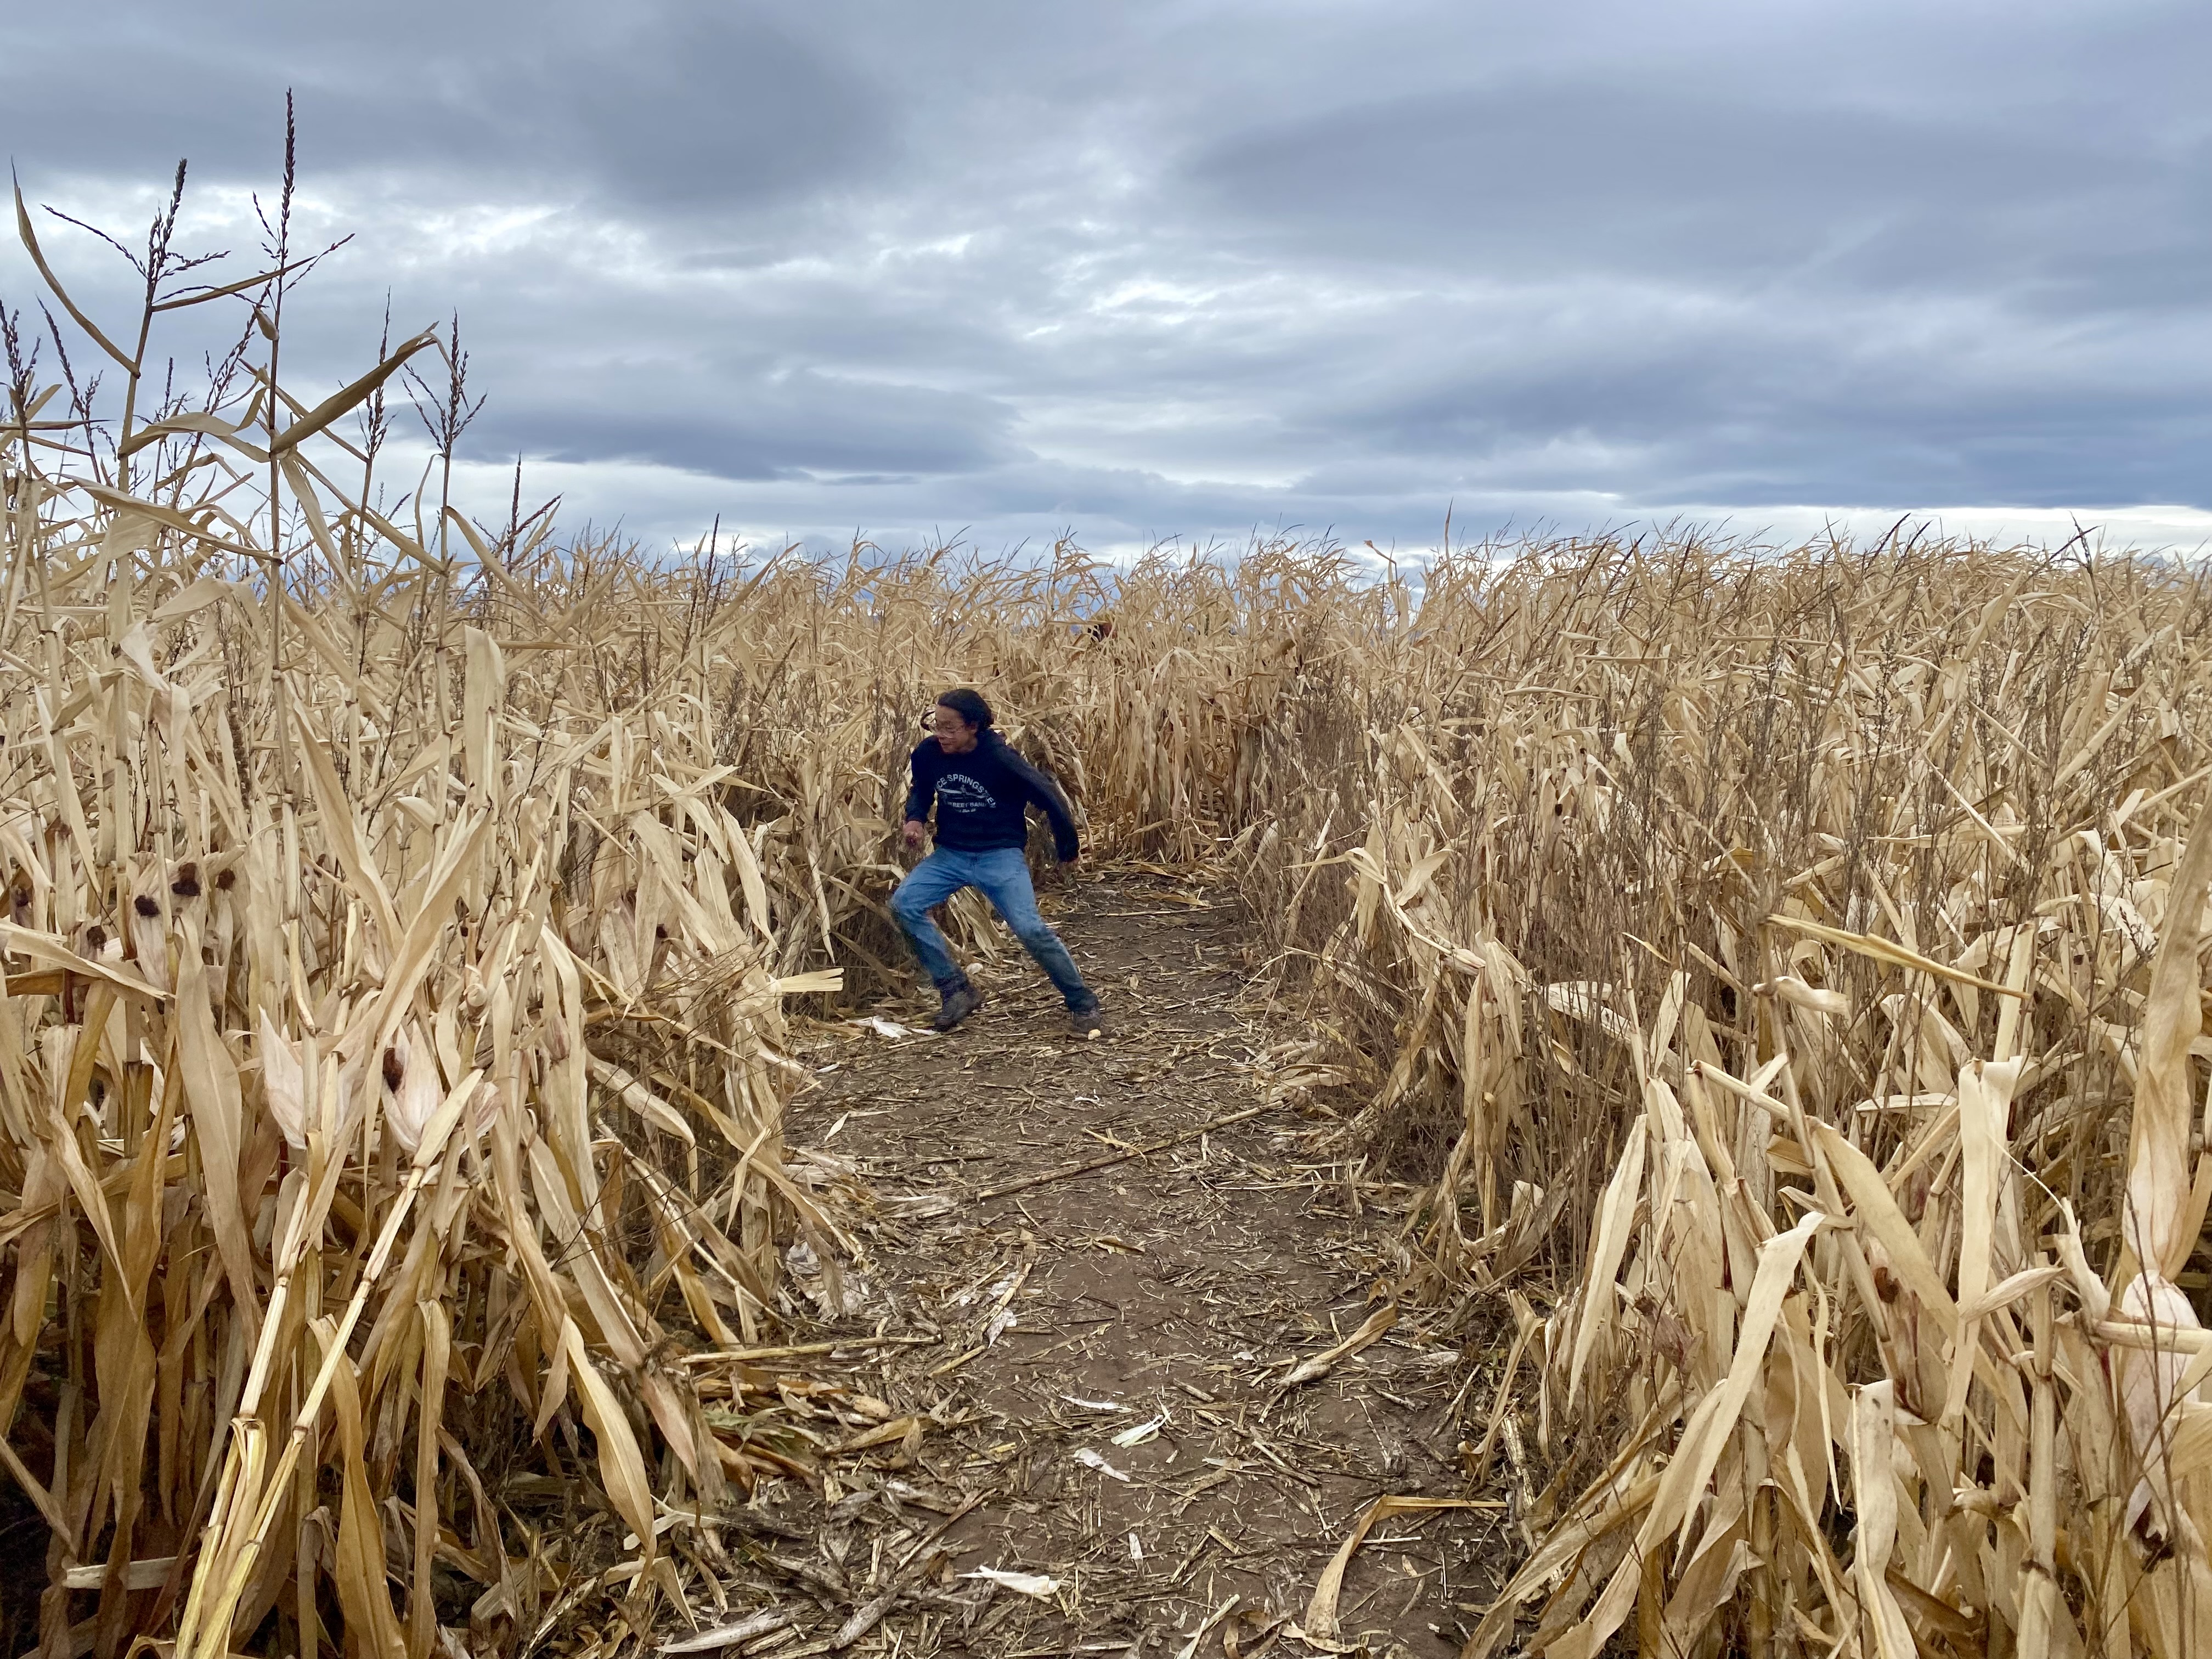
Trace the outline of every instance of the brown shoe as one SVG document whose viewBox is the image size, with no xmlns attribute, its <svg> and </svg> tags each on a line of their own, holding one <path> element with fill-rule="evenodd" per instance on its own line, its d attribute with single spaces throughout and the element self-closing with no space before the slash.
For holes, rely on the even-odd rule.
<svg viewBox="0 0 2212 1659">
<path fill-rule="evenodd" d="M 1090 1040 L 1106 1036 L 1111 1034 L 1111 1027 L 1102 1008 L 1095 1005 L 1087 1010 L 1070 1010 L 1067 1016 L 1067 1025 L 1070 1035 L 1079 1040 Z"/>
</svg>

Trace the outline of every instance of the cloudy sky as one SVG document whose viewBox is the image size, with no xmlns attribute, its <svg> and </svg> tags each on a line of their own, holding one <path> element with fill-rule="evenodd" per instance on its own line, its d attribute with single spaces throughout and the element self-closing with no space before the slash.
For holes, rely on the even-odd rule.
<svg viewBox="0 0 2212 1659">
<path fill-rule="evenodd" d="M 250 270 L 250 193 L 276 176 L 285 88 L 299 100 L 303 222 L 354 239 L 292 303 L 294 373 L 331 384 L 371 361 L 387 291 L 402 333 L 457 311 L 485 410 L 467 439 L 470 485 L 489 503 L 520 453 L 531 492 L 662 544 L 720 521 L 759 545 L 865 536 L 898 547 L 959 532 L 987 551 L 1070 531 L 1094 549 L 1290 529 L 1411 552 L 1510 525 L 1571 531 L 1689 519 L 1784 534 L 1932 514 L 1953 528 L 2063 541 L 2073 517 L 2138 544 L 2212 544 L 2212 109 L 2201 96 L 2212 8 L 2143 0 L 1742 0 L 1737 4 L 1128 0 L 1088 7 L 998 0 L 707 4 L 390 0 L 377 8 L 93 3 L 12 9 L 0 138 L 29 196 L 121 228 L 141 226 L 179 155 L 192 161 L 191 234 Z M 111 257 L 56 225 L 55 260 L 98 306 L 128 306 Z M 27 261 L 0 251 L 0 296 L 35 298 Z"/>
</svg>

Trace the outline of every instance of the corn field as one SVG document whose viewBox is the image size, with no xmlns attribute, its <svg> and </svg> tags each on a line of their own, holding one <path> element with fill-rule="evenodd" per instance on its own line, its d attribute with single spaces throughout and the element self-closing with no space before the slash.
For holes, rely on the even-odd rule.
<svg viewBox="0 0 2212 1659">
<path fill-rule="evenodd" d="M 1238 884 L 1304 1073 L 1372 1164 L 1412 1183 L 1401 1260 L 1407 1292 L 1512 1309 L 1509 1355 L 1463 1428 L 1470 1480 L 1518 1480 L 1528 1555 L 1468 1650 L 1539 1653 L 2187 1656 L 2212 1637 L 2212 1345 L 2203 1336 L 2212 1094 L 2201 969 L 2212 861 L 2207 586 L 2184 565 L 1948 544 L 1753 550 L 1682 537 L 1472 547 L 1404 578 L 1310 544 L 1103 566 L 1066 545 L 1039 559 L 647 557 L 535 514 L 479 524 L 444 487 L 471 397 L 452 330 L 387 344 L 361 380 L 308 404 L 280 378 L 287 253 L 247 283 L 179 288 L 173 206 L 148 239 L 140 325 L 105 331 L 53 285 L 76 353 L 51 379 L 11 316 L 0 620 L 0 867 L 10 884 L 0 1029 L 0 1459 L 47 1535 L 35 1639 L 44 1654 L 376 1653 L 633 1649 L 713 1576 L 722 1506 L 808 1467 L 745 1431 L 746 1352 L 779 1327 L 778 1244 L 802 1237 L 834 1265 L 838 1220 L 784 1163 L 786 999 L 902 987 L 907 971 L 886 913 L 905 755 L 938 689 L 982 686 L 1018 746 L 1060 774 L 1105 854 L 1210 868 Z M 242 308 L 244 343 L 186 397 L 149 354 L 173 308 Z M 392 478 L 385 439 L 410 386 L 440 454 L 422 476 Z M 949 921 L 968 951 L 1008 949 L 971 894 Z"/>
</svg>

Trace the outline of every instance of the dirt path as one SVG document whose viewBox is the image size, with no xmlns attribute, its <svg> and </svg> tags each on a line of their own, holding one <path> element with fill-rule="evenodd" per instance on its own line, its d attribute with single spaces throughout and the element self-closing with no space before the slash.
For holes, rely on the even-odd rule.
<svg viewBox="0 0 2212 1659">
<path fill-rule="evenodd" d="M 791 1425 L 819 1445 L 850 1447 L 820 1492 L 763 1484 L 742 1544 L 799 1619 L 744 1653 L 823 1652 L 856 1613 L 880 1613 L 849 1651 L 999 1655 L 1313 1651 L 1299 1634 L 1322 1569 L 1373 1499 L 1385 1494 L 1468 1495 L 1457 1443 L 1495 1392 L 1494 1357 L 1422 1332 L 1436 1314 L 1407 1308 L 1392 1324 L 1380 1291 L 1395 1218 L 1376 1215 L 1324 1151 L 1330 1127 L 1267 1085 L 1297 1035 L 1250 1000 L 1233 898 L 1145 872 L 1107 872 L 1046 901 L 1117 1022 L 1111 1039 L 1082 1044 L 1061 1034 L 1056 998 L 1017 948 L 977 973 L 990 1005 L 952 1037 L 887 1037 L 854 1025 L 814 1035 L 800 1052 L 814 1079 L 793 1106 L 789 1134 L 798 1167 L 866 1206 L 858 1259 L 830 1289 L 802 1249 L 793 1264 L 830 1328 L 876 1341 L 805 1365 L 846 1392 L 782 1397 Z M 1502 1485 L 1478 1508 L 1389 1516 L 1375 1527 L 1344 1580 L 1338 1643 L 1430 1656 L 1452 1654 L 1510 1554 Z M 1244 1120 L 1113 1168 L 1007 1190 L 1037 1176 L 1181 1134 L 1257 1106 Z M 1372 1339 L 1314 1379 L 1285 1384 L 1298 1365 L 1364 1332 Z M 970 1575 L 984 1567 L 1056 1580 L 1043 1595 Z M 919 1023 L 920 1004 L 881 1012 Z M 733 1593 L 730 1618 L 758 1604 Z"/>
</svg>

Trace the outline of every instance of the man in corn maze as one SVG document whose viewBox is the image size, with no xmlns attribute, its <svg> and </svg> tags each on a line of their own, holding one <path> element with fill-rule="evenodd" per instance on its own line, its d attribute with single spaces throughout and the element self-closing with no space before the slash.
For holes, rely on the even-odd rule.
<svg viewBox="0 0 2212 1659">
<path fill-rule="evenodd" d="M 902 832 L 907 846 L 919 850 L 929 833 L 927 820 L 933 802 L 936 810 L 935 847 L 896 888 L 890 908 L 920 963 L 939 989 L 942 1006 L 933 1023 L 939 1031 L 951 1031 L 981 1008 L 985 999 L 954 960 L 948 942 L 928 913 L 965 887 L 978 887 L 1064 997 L 1072 1033 L 1080 1037 L 1102 1036 L 1105 1028 L 1097 998 L 1086 984 L 1062 941 L 1040 915 L 1025 860 L 1028 805 L 1041 807 L 1049 822 L 1059 860 L 1070 864 L 1080 855 L 1078 834 L 1068 805 L 1056 785 L 1010 748 L 994 728 L 994 716 L 987 701 L 973 689 L 960 688 L 940 696 L 928 721 L 933 734 L 914 749 Z"/>
</svg>

